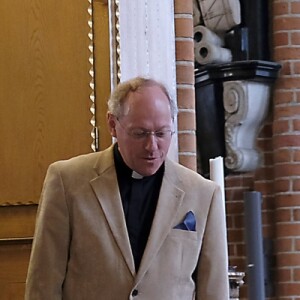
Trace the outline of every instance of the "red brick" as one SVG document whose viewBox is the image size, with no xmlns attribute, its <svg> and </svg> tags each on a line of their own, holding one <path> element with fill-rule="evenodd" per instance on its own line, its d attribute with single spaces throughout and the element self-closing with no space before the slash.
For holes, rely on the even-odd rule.
<svg viewBox="0 0 300 300">
<path fill-rule="evenodd" d="M 300 206 L 300 197 L 299 193 L 294 193 L 296 194 L 289 193 L 291 194 L 277 195 L 275 200 L 276 202 L 276 207 L 280 207 L 282 208 L 287 207 L 285 208 L 291 207 Z"/>
<path fill-rule="evenodd" d="M 177 64 L 176 67 L 176 79 L 178 84 L 188 84 L 193 85 L 194 83 L 194 68 L 193 64 Z"/>
<path fill-rule="evenodd" d="M 235 190 L 230 190 L 228 191 L 226 200 L 229 202 L 231 201 L 242 201 L 244 197 L 243 198 L 244 192 L 247 190 L 243 189 L 233 189 Z M 237 202 L 233 202 L 235 203 Z"/>
<path fill-rule="evenodd" d="M 295 251 L 300 251 L 300 238 L 296 239 L 295 240 Z"/>
<path fill-rule="evenodd" d="M 288 269 L 279 269 L 277 272 L 277 276 L 279 281 L 282 282 L 290 282 L 292 279 L 292 270 Z"/>
<path fill-rule="evenodd" d="M 263 211 L 262 214 L 262 224 L 265 230 L 268 226 L 269 228 L 269 224 L 272 224 L 274 221 L 273 212 L 269 211 Z"/>
<path fill-rule="evenodd" d="M 226 222 L 227 228 L 234 228 L 234 216 L 233 216 L 226 214 Z M 227 209 L 226 210 L 227 212 Z"/>
<path fill-rule="evenodd" d="M 175 44 L 176 52 L 176 60 L 179 61 L 189 61 L 194 62 L 194 44 L 192 39 L 190 40 L 177 40 Z"/>
<path fill-rule="evenodd" d="M 300 58 L 299 47 L 292 47 L 294 48 L 286 47 L 279 47 L 281 48 L 276 48 L 276 50 L 274 54 L 275 60 L 279 61 L 283 60 L 287 60 L 298 59 Z"/>
<path fill-rule="evenodd" d="M 281 253 L 286 252 L 291 253 L 289 252 L 293 251 L 293 239 L 291 238 L 287 238 L 283 237 L 283 238 L 276 239 L 274 244 L 276 252 L 277 253 Z"/>
<path fill-rule="evenodd" d="M 273 29 L 275 32 L 285 30 L 299 30 L 300 26 L 300 18 L 296 16 L 291 16 L 291 15 L 289 16 L 284 16 L 282 17 L 280 16 L 276 18 L 276 22 L 273 23 Z"/>
<path fill-rule="evenodd" d="M 175 27 L 176 37 L 188 37 L 193 38 L 193 19 L 191 18 L 175 18 Z"/>
<path fill-rule="evenodd" d="M 295 149 L 295 150 L 289 152 L 291 152 L 293 156 L 291 157 L 293 157 L 293 161 L 298 162 L 300 162 L 300 150 Z"/>
<path fill-rule="evenodd" d="M 273 126 L 273 130 L 274 134 L 278 134 L 288 132 L 290 131 L 289 126 L 289 120 L 274 120 Z"/>
<path fill-rule="evenodd" d="M 286 296 L 290 296 L 299 295 L 300 289 L 300 283 L 278 283 L 276 288 L 277 290 L 277 296 L 282 297 Z M 286 299 L 292 300 L 295 298 L 283 298 Z"/>
<path fill-rule="evenodd" d="M 243 240 L 244 238 L 244 230 L 240 229 L 228 229 L 228 239 L 232 242 L 239 242 Z"/>
<path fill-rule="evenodd" d="M 275 178 L 279 179 L 291 176 L 299 176 L 300 172 L 300 164 L 283 164 L 279 165 L 274 168 L 275 174 Z"/>
<path fill-rule="evenodd" d="M 233 228 L 243 228 L 244 226 L 244 215 L 237 215 L 233 216 L 233 221 L 234 225 Z"/>
<path fill-rule="evenodd" d="M 182 130 L 196 130 L 195 119 L 195 113 L 191 111 L 179 111 L 178 116 L 178 125 L 181 131 Z"/>
<path fill-rule="evenodd" d="M 299 222 L 300 220 L 300 208 L 296 209 L 294 209 L 293 212 L 293 217 L 294 221 Z M 299 231 L 299 235 L 300 237 L 300 233 Z"/>
<path fill-rule="evenodd" d="M 236 255 L 239 256 L 243 256 L 245 254 L 246 250 L 245 248 L 246 248 L 245 244 L 243 243 L 237 243 L 236 246 Z"/>
<path fill-rule="evenodd" d="M 276 213 L 276 219 L 275 217 L 276 222 L 291 222 L 292 220 L 292 209 L 288 208 L 284 208 L 282 209 L 278 209 Z"/>
<path fill-rule="evenodd" d="M 193 14 L 193 1 L 191 0 L 175 0 L 174 3 L 174 8 L 175 14 L 179 14 L 177 13 L 184 14 Z"/>
<path fill-rule="evenodd" d="M 291 13 L 294 14 L 300 14 L 300 3 L 297 1 L 292 1 L 290 2 L 291 4 Z"/>
<path fill-rule="evenodd" d="M 291 44 L 294 45 L 300 45 L 300 32 L 298 31 L 294 32 L 289 33 L 291 34 Z"/>
<path fill-rule="evenodd" d="M 252 175 L 251 177 L 243 176 L 242 174 L 236 175 L 237 174 L 232 174 L 225 177 L 226 186 L 235 187 L 249 187 L 253 180 L 253 179 Z"/>
<path fill-rule="evenodd" d="M 282 192 L 286 192 L 290 190 L 290 180 L 288 179 L 282 179 L 280 180 L 276 180 L 275 184 L 274 185 L 274 191 L 277 193 Z"/>
<path fill-rule="evenodd" d="M 196 137 L 194 133 L 179 133 L 178 137 L 179 145 L 179 152 L 193 152 L 196 147 Z"/>
<path fill-rule="evenodd" d="M 299 147 L 300 145 L 300 135 L 282 135 L 278 136 L 274 136 L 273 141 L 274 148 L 291 147 Z"/>
<path fill-rule="evenodd" d="M 272 194 L 273 192 L 273 181 L 267 181 L 263 182 L 256 182 L 254 186 L 255 186 L 255 190 L 259 192 L 260 192 L 265 195 L 266 194 Z"/>
<path fill-rule="evenodd" d="M 286 32 L 277 32 L 274 34 L 273 43 L 274 47 L 288 45 L 288 33 Z"/>
<path fill-rule="evenodd" d="M 298 119 L 294 120 L 292 120 L 293 127 L 292 128 L 293 131 L 300 131 L 300 120 Z"/>
<path fill-rule="evenodd" d="M 226 206 L 226 213 L 229 215 L 238 214 L 242 214 L 244 210 L 244 203 L 242 201 L 236 202 L 231 202 L 227 201 Z"/>
<path fill-rule="evenodd" d="M 228 254 L 229 252 L 232 256 L 236 256 L 237 254 L 235 244 L 228 244 Z"/>
<path fill-rule="evenodd" d="M 299 235 L 300 231 L 300 224 L 292 223 L 286 223 L 282 224 L 277 224 L 277 237 L 294 237 Z M 300 252 L 299 255 L 299 264 L 300 262 Z"/>
<path fill-rule="evenodd" d="M 276 90 L 275 95 L 274 93 L 274 98 L 273 98 L 275 105 L 280 105 L 293 102 L 294 98 L 294 92 L 292 91 L 288 91 Z"/>
<path fill-rule="evenodd" d="M 293 277 L 294 281 L 300 281 L 300 268 L 296 268 L 298 269 L 294 269 L 293 272 Z"/>
<path fill-rule="evenodd" d="M 284 2 L 278 2 L 272 1 L 273 5 L 273 14 L 276 16 L 284 15 L 288 14 L 288 3 Z"/>
<path fill-rule="evenodd" d="M 262 166 L 267 166 L 265 167 L 272 166 L 274 164 L 274 160 L 272 159 L 274 158 L 273 153 L 264 152 L 266 153 L 262 153 L 263 157 L 263 161 L 264 165 Z"/>
<path fill-rule="evenodd" d="M 191 88 L 178 88 L 177 91 L 177 98 L 178 108 L 181 109 L 195 109 L 195 92 L 193 86 L 189 87 Z"/>
<path fill-rule="evenodd" d="M 197 166 L 196 155 L 185 155 L 179 154 L 179 163 L 188 168 L 192 170 L 197 171 Z"/>
<path fill-rule="evenodd" d="M 273 167 L 262 167 L 264 168 L 257 169 L 255 173 L 255 179 L 258 180 L 273 180 L 274 177 L 273 172 Z"/>
<path fill-rule="evenodd" d="M 275 151 L 274 152 L 274 161 L 277 163 L 291 162 L 292 161 L 292 157 L 293 153 L 290 149 L 279 149 Z M 299 152 L 299 161 L 300 159 L 300 150 Z"/>
<path fill-rule="evenodd" d="M 294 62 L 293 65 L 293 70 L 295 71 L 292 73 L 297 75 L 300 74 L 300 62 Z"/>
</svg>

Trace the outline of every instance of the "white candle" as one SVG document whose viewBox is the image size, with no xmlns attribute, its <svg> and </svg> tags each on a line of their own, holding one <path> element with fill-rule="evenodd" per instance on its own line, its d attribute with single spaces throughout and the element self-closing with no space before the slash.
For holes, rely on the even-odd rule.
<svg viewBox="0 0 300 300">
<path fill-rule="evenodd" d="M 220 186 L 222 194 L 222 198 L 225 208 L 225 200 L 224 181 L 224 172 L 223 161 L 223 157 L 220 156 L 213 159 L 209 159 L 210 171 L 210 179 L 215 182 Z"/>
</svg>

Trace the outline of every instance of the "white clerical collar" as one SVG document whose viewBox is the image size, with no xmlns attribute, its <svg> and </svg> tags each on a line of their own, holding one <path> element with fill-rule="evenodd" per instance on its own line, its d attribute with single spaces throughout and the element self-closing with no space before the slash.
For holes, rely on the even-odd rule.
<svg viewBox="0 0 300 300">
<path fill-rule="evenodd" d="M 135 179 L 141 179 L 145 176 L 143 176 L 135 171 L 132 171 L 132 176 L 131 177 Z"/>
</svg>

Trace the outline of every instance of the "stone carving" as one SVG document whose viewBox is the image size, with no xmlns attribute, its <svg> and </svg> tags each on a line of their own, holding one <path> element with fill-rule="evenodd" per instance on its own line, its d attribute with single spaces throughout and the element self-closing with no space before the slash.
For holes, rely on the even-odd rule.
<svg viewBox="0 0 300 300">
<path fill-rule="evenodd" d="M 267 114 L 269 105 L 270 91 L 270 86 L 266 83 L 244 80 L 246 81 L 229 81 L 223 83 L 223 101 L 225 113 L 225 141 L 226 151 L 225 166 L 232 171 L 246 172 L 255 170 L 261 163 L 261 155 L 255 144 L 258 132 Z"/>
</svg>

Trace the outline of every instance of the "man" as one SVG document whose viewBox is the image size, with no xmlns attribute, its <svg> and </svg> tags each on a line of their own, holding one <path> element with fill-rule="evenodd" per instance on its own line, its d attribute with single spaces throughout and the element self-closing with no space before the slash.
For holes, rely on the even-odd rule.
<svg viewBox="0 0 300 300">
<path fill-rule="evenodd" d="M 47 173 L 41 197 L 32 252 L 28 274 L 25 299 L 30 300 L 100 300 L 121 300 L 130 299 L 153 300 L 228 300 L 227 253 L 225 219 L 220 188 L 214 183 L 203 178 L 198 174 L 168 159 L 167 154 L 174 131 L 173 122 L 176 110 L 164 86 L 154 80 L 142 78 L 135 78 L 118 86 L 109 99 L 108 123 L 111 134 L 118 142 L 102 152 L 89 154 L 52 164 Z"/>
</svg>

